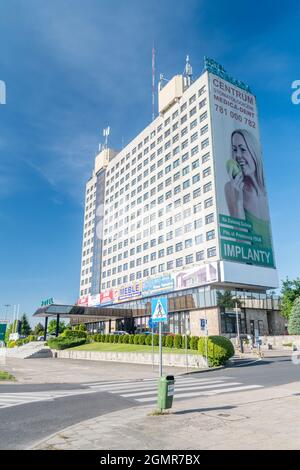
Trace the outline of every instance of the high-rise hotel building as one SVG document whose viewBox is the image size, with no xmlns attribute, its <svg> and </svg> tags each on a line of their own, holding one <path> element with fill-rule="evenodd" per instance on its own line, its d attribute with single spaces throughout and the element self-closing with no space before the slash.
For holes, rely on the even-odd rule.
<svg viewBox="0 0 300 470">
<path fill-rule="evenodd" d="M 183 333 L 187 328 L 195 335 L 203 334 L 206 319 L 209 334 L 234 334 L 236 330 L 236 311 L 226 304 L 224 292 L 229 290 L 234 298 L 238 296 L 242 303 L 239 312 L 240 332 L 264 334 L 281 332 L 284 326 L 278 311 L 278 300 L 267 293 L 268 289 L 276 288 L 278 284 L 273 247 L 265 178 L 261 153 L 256 100 L 247 85 L 230 77 L 221 66 L 212 60 L 205 59 L 204 73 L 194 82 L 189 75 L 177 75 L 159 89 L 158 100 L 159 115 L 119 152 L 105 146 L 96 157 L 93 172 L 86 186 L 84 222 L 79 304 L 90 305 L 113 306 L 120 309 L 120 319 L 110 324 L 101 323 L 101 329 L 146 329 L 151 311 L 151 297 L 168 296 L 169 321 L 165 328 L 174 333 Z M 122 307 L 134 311 L 131 321 L 122 317 Z"/>
</svg>

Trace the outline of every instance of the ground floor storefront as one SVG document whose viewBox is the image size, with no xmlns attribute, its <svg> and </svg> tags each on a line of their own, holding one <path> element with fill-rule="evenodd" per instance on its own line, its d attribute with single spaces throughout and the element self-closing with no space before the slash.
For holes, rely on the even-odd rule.
<svg viewBox="0 0 300 470">
<path fill-rule="evenodd" d="M 263 292 L 229 291 L 233 299 L 239 299 L 239 307 L 229 307 L 220 306 L 220 299 L 225 291 L 228 295 L 228 290 L 206 286 L 178 292 L 169 293 L 165 295 L 168 299 L 168 322 L 163 325 L 163 332 L 183 335 L 187 332 L 194 336 L 211 335 L 224 335 L 230 337 L 236 337 L 238 328 L 240 333 L 254 336 L 261 335 L 273 335 L 286 334 L 286 322 L 280 314 L 280 307 L 278 298 Z M 95 333 L 111 333 L 115 331 L 126 331 L 130 333 L 142 333 L 149 330 L 149 320 L 151 316 L 151 298 L 145 298 L 123 303 L 119 306 L 120 312 L 120 318 L 97 322 L 87 323 L 88 331 Z M 131 309 L 132 315 L 128 317 L 122 317 L 122 306 Z"/>
<path fill-rule="evenodd" d="M 163 324 L 163 331 L 167 333 L 197 336 L 210 335 L 225 335 L 230 338 L 236 336 L 237 332 L 254 336 L 261 335 L 281 335 L 286 333 L 286 324 L 280 313 L 280 303 L 279 298 L 262 291 L 229 289 L 221 285 L 208 285 L 204 286 L 165 293 L 162 292 L 154 296 L 133 299 L 117 304 L 103 306 L 99 305 L 89 307 L 77 305 L 64 305 L 54 304 L 38 309 L 33 316 L 45 318 L 45 340 L 47 330 L 48 318 L 56 318 L 56 337 L 59 332 L 59 320 L 67 317 L 72 325 L 84 323 L 90 333 L 103 333 L 108 334 L 117 331 L 125 331 L 129 333 L 142 333 L 150 330 L 149 323 L 152 312 L 152 300 L 163 297 L 167 298 L 168 312 L 168 321 Z"/>
</svg>

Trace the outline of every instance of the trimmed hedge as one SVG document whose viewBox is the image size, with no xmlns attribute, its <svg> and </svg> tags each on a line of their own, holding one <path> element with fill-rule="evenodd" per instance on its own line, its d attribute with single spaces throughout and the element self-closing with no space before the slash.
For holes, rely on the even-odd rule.
<svg viewBox="0 0 300 470">
<path fill-rule="evenodd" d="M 134 344 L 134 337 L 137 335 L 132 335 L 134 334 L 130 335 L 129 340 L 129 344 Z"/>
<path fill-rule="evenodd" d="M 77 338 L 86 339 L 87 337 L 87 333 L 86 331 L 76 330 L 72 330 L 66 329 L 60 336 L 60 337 L 68 339 L 79 339 Z"/>
<path fill-rule="evenodd" d="M 166 347 L 171 348 L 173 348 L 174 342 L 174 337 L 172 336 L 167 336 L 166 339 Z"/>
<path fill-rule="evenodd" d="M 181 349 L 182 347 L 182 335 L 178 334 L 176 334 L 174 338 L 174 348 Z"/>
<path fill-rule="evenodd" d="M 86 339 L 83 338 L 71 339 L 60 337 L 56 338 L 50 338 L 47 342 L 48 346 L 52 349 L 59 350 L 61 350 L 78 346 L 82 345 L 86 343 Z"/>
<path fill-rule="evenodd" d="M 207 345 L 208 361 L 210 366 L 219 366 L 225 363 L 229 358 L 233 356 L 235 351 L 232 342 L 228 338 L 221 336 L 209 336 L 207 339 Z M 201 337 L 198 341 L 198 350 L 201 355 L 205 357 L 206 355 L 206 342 L 205 337 Z"/>
<path fill-rule="evenodd" d="M 198 348 L 198 345 L 199 337 L 197 336 L 191 336 L 190 339 L 190 349 L 195 350 L 199 349 Z"/>
</svg>

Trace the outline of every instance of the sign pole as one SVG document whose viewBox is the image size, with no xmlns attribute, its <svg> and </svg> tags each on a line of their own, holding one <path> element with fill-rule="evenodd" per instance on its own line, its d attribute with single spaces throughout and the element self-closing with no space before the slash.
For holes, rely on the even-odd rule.
<svg viewBox="0 0 300 470">
<path fill-rule="evenodd" d="M 162 325 L 160 321 L 159 323 L 159 376 L 161 379 L 162 375 Z"/>
<path fill-rule="evenodd" d="M 152 341 L 152 369 L 154 372 L 154 330 L 153 325 L 151 329 Z"/>
</svg>

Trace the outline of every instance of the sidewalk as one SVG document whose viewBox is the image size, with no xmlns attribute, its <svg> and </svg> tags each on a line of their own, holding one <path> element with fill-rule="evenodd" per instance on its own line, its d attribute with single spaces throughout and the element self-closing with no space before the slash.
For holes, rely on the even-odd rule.
<svg viewBox="0 0 300 470">
<path fill-rule="evenodd" d="M 62 431 L 33 446 L 33 449 L 46 450 L 70 449 L 109 450 L 162 449 L 300 449 L 300 434 L 297 430 L 300 417 L 300 382 L 295 382 L 287 385 L 261 389 L 249 392 L 240 392 L 193 399 L 175 403 L 169 413 L 158 416 L 150 416 L 154 406 L 137 407 L 112 413 L 77 424 Z"/>
</svg>

